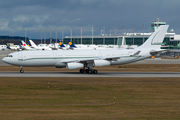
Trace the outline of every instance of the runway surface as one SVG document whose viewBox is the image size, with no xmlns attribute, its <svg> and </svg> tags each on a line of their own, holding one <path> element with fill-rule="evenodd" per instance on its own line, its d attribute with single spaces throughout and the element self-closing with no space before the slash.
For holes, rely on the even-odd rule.
<svg viewBox="0 0 180 120">
<path fill-rule="evenodd" d="M 18 72 L 11 71 L 13 72 L 0 72 L 0 77 L 160 77 L 169 78 L 176 77 L 180 77 L 180 72 L 100 72 L 97 74 L 81 74 L 78 72 L 26 72 L 22 73 Z"/>
</svg>

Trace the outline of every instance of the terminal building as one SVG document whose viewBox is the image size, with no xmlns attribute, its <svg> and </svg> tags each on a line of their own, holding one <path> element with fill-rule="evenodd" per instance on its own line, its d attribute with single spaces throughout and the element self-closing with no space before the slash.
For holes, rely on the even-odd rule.
<svg viewBox="0 0 180 120">
<path fill-rule="evenodd" d="M 115 34 L 102 34 L 98 36 L 67 36 L 63 38 L 64 45 L 69 43 L 66 41 L 70 40 L 75 44 L 92 45 L 92 44 L 97 45 L 117 45 L 120 47 L 126 46 L 126 48 L 133 48 L 139 46 L 145 42 L 149 37 L 152 33 L 153 32 L 161 25 L 166 25 L 166 22 L 162 22 L 157 19 L 157 20 L 151 23 L 151 27 L 152 31 L 151 33 L 133 33 Z M 162 44 L 162 48 L 167 49 L 180 49 L 180 33 L 179 35 L 174 33 L 174 31 L 172 28 L 166 35 Z"/>
</svg>

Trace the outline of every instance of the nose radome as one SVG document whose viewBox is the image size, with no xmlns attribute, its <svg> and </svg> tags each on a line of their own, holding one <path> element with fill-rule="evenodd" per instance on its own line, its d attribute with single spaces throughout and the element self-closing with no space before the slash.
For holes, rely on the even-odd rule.
<svg viewBox="0 0 180 120">
<path fill-rule="evenodd" d="M 3 58 L 2 61 L 5 62 L 5 58 Z"/>
<path fill-rule="evenodd" d="M 8 63 L 8 59 L 6 57 L 2 59 L 3 62 Z"/>
</svg>

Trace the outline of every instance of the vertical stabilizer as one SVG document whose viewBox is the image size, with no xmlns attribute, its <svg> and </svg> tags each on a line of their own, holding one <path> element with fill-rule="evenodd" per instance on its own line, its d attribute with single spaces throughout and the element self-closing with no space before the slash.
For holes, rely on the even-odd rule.
<svg viewBox="0 0 180 120">
<path fill-rule="evenodd" d="M 58 40 L 58 43 L 60 47 L 65 47 L 63 43 L 62 42 Z"/>
<path fill-rule="evenodd" d="M 6 48 L 11 50 L 10 46 L 7 44 L 6 43 Z"/>
<path fill-rule="evenodd" d="M 68 43 L 70 47 L 71 48 L 78 48 L 69 40 L 68 39 Z"/>
<path fill-rule="evenodd" d="M 36 44 L 31 40 L 29 40 L 30 43 L 32 47 L 36 47 Z"/>
<path fill-rule="evenodd" d="M 21 40 L 23 47 L 24 48 L 28 50 L 33 49 L 31 47 L 27 46 L 27 44 L 22 40 Z"/>
<path fill-rule="evenodd" d="M 146 48 L 155 47 L 159 47 L 160 48 L 164 39 L 165 36 L 168 28 L 170 26 L 168 25 L 162 25 L 157 29 L 156 29 L 154 33 L 138 48 Z"/>
</svg>

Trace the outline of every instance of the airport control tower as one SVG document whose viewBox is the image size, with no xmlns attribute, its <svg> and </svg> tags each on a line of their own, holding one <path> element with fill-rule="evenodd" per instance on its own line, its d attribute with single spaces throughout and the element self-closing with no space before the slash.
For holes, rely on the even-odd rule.
<svg viewBox="0 0 180 120">
<path fill-rule="evenodd" d="M 151 23 L 151 27 L 153 32 L 161 25 L 166 25 L 166 22 L 162 22 L 158 20 L 160 19 L 158 17 L 157 20 Z"/>
</svg>

